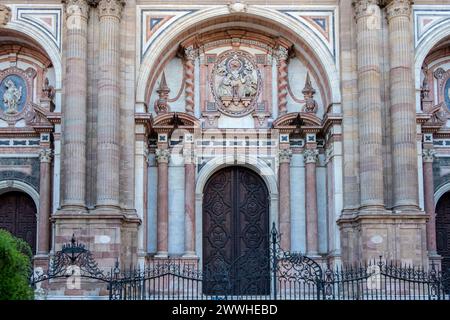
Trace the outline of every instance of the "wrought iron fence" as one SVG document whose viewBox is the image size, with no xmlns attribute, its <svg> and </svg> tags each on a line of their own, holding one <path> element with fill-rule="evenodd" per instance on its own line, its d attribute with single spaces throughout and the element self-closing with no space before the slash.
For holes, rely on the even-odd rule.
<svg viewBox="0 0 450 320">
<path fill-rule="evenodd" d="M 42 281 L 74 275 L 74 266 L 78 268 L 77 276 L 106 284 L 110 300 L 279 300 L 450 300 L 450 273 L 441 271 L 433 264 L 426 270 L 421 267 L 398 265 L 385 262 L 381 259 L 357 266 L 339 267 L 321 266 L 315 261 L 300 253 L 287 252 L 280 248 L 280 236 L 273 225 L 270 235 L 270 248 L 266 250 L 248 252 L 230 264 L 220 260 L 203 270 L 194 262 L 173 259 L 152 261 L 143 269 L 120 270 L 118 262 L 107 274 L 100 270 L 91 254 L 82 244 L 76 243 L 75 239 L 58 252 L 50 265 L 48 273 L 34 274 L 30 281 L 33 285 Z"/>
</svg>

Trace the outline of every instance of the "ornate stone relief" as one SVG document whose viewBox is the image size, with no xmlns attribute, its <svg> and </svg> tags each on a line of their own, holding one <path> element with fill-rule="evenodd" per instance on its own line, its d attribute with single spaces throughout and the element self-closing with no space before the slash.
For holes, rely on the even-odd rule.
<svg viewBox="0 0 450 320">
<path fill-rule="evenodd" d="M 0 4 L 0 26 L 4 26 L 5 25 L 10 21 L 11 17 L 11 9 L 8 7 L 4 5 Z"/>
<path fill-rule="evenodd" d="M 237 1 L 230 3 L 227 5 L 230 13 L 242 13 L 247 11 L 247 4 L 243 2 Z"/>
<path fill-rule="evenodd" d="M 292 156 L 292 150 L 290 149 L 281 149 L 283 150 L 279 150 L 279 159 L 281 163 L 286 162 L 290 162 L 290 160 Z"/>
<path fill-rule="evenodd" d="M 121 0 L 100 0 L 98 4 L 99 14 L 100 17 L 105 16 L 112 16 L 121 19 L 122 11 L 125 1 Z"/>
<path fill-rule="evenodd" d="M 305 163 L 315 163 L 318 161 L 318 157 L 319 153 L 318 149 L 306 149 L 303 154 L 304 156 Z"/>
<path fill-rule="evenodd" d="M 259 95 L 261 91 L 261 75 L 252 56 L 244 51 L 237 51 L 233 50 L 226 52 L 218 57 L 215 65 L 213 69 L 210 82 L 211 88 L 218 110 L 227 115 L 237 117 L 247 115 L 253 111 Z"/>
<path fill-rule="evenodd" d="M 36 71 L 30 68 L 25 71 L 15 67 L 14 67 L 1 71 L 0 72 L 0 118 L 10 123 L 13 123 L 23 118 L 32 118 L 33 109 L 31 105 L 32 87 L 33 79 L 36 75 Z"/>
<path fill-rule="evenodd" d="M 422 152 L 423 161 L 426 162 L 433 162 L 436 156 L 436 151 L 433 149 L 423 149 Z"/>
<path fill-rule="evenodd" d="M 52 160 L 52 158 L 53 154 L 51 149 L 42 149 L 40 152 L 40 161 L 43 162 L 49 162 L 49 164 Z"/>
<path fill-rule="evenodd" d="M 385 2 L 387 2 L 386 11 L 388 20 L 395 17 L 400 16 L 405 16 L 409 18 L 411 14 L 411 0 L 390 0 Z"/>
<path fill-rule="evenodd" d="M 156 159 L 158 163 L 168 163 L 170 160 L 170 150 L 168 149 L 156 149 L 155 152 Z"/>
</svg>

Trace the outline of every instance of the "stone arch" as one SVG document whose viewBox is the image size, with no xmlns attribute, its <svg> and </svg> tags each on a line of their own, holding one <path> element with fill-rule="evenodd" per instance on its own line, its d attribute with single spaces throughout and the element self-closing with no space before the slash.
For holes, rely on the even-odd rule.
<svg viewBox="0 0 450 320">
<path fill-rule="evenodd" d="M 142 111 L 140 106 L 147 102 L 146 91 L 148 85 L 152 74 L 157 68 L 160 61 L 159 57 L 167 53 L 167 49 L 172 45 L 179 34 L 183 31 L 194 28 L 198 23 L 229 15 L 230 15 L 229 8 L 226 5 L 217 7 L 205 9 L 181 18 L 168 27 L 164 34 L 166 36 L 157 38 L 141 61 L 141 66 L 138 75 L 137 81 L 136 98 L 138 111 Z M 339 83 L 339 72 L 337 64 L 332 55 L 316 35 L 301 24 L 297 23 L 294 19 L 275 10 L 249 5 L 244 15 L 248 16 L 268 20 L 280 29 L 285 28 L 289 25 L 291 32 L 308 45 L 312 52 L 318 59 L 323 66 L 326 66 L 325 70 L 327 81 L 330 86 L 330 95 L 331 103 L 335 103 L 340 102 L 341 98 Z"/>
<path fill-rule="evenodd" d="M 434 201 L 435 207 L 442 196 L 446 193 L 450 191 L 450 182 L 448 182 L 442 185 L 435 191 L 434 196 Z"/>
<path fill-rule="evenodd" d="M 223 168 L 230 166 L 242 166 L 252 170 L 259 174 L 265 183 L 268 190 L 270 199 L 269 204 L 269 223 L 271 226 L 274 221 L 277 227 L 278 225 L 278 189 L 275 171 L 265 162 L 261 159 L 254 156 L 236 155 L 238 156 L 220 156 L 213 159 L 203 166 L 203 167 L 197 175 L 195 192 L 196 196 L 195 214 L 196 216 L 196 251 L 201 261 L 202 257 L 202 249 L 203 197 L 203 192 L 207 182 L 212 175 Z"/>
<path fill-rule="evenodd" d="M 32 187 L 28 184 L 18 180 L 3 180 L 5 181 L 0 181 L 0 195 L 11 191 L 18 191 L 23 192 L 30 196 L 33 200 L 36 206 L 37 214 L 39 213 L 39 201 L 40 197 L 38 192 Z"/>
<path fill-rule="evenodd" d="M 59 50 L 53 42 L 45 35 L 40 31 L 34 28 L 30 28 L 30 26 L 22 22 L 18 21 L 12 21 L 7 24 L 3 29 L 16 31 L 29 37 L 37 41 L 42 48 L 47 54 L 52 63 L 55 70 L 55 85 L 57 90 L 62 89 L 62 66 L 61 55 Z"/>
<path fill-rule="evenodd" d="M 415 59 L 415 65 L 414 69 L 415 81 L 416 92 L 420 92 L 421 85 L 422 85 L 420 80 L 421 76 L 421 72 L 422 66 L 427 56 L 434 47 L 441 41 L 450 36 L 450 19 L 446 19 L 439 24 L 430 31 L 428 33 L 418 45 L 416 48 Z"/>
</svg>

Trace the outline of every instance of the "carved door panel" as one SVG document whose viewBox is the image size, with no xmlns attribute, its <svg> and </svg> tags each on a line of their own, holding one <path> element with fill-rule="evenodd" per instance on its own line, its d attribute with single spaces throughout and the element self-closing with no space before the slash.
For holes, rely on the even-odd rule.
<svg viewBox="0 0 450 320">
<path fill-rule="evenodd" d="M 436 207 L 436 232 L 437 250 L 438 254 L 442 256 L 442 270 L 450 269 L 450 193 L 445 193 L 439 201 Z"/>
<path fill-rule="evenodd" d="M 242 167 L 228 167 L 218 172 L 210 178 L 205 187 L 203 209 L 203 268 L 207 273 L 209 279 L 205 283 L 205 292 L 211 294 L 267 294 L 269 290 L 269 264 L 268 260 L 269 248 L 268 240 L 269 232 L 268 218 L 269 214 L 268 192 L 263 181 L 257 174 L 250 170 Z"/>
<path fill-rule="evenodd" d="M 36 208 L 33 200 L 26 194 L 19 192 L 9 192 L 0 196 L 0 228 L 5 229 L 12 233 L 15 236 L 21 238 L 30 244 L 34 254 L 36 247 Z"/>
</svg>

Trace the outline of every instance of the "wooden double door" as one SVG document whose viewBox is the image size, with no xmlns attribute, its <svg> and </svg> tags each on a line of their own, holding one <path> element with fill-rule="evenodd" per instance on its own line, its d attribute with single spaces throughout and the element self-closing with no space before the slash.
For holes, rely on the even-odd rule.
<svg viewBox="0 0 450 320">
<path fill-rule="evenodd" d="M 436 236 L 437 252 L 442 258 L 442 270 L 450 270 L 450 193 L 445 193 L 440 199 L 436 207 Z"/>
<path fill-rule="evenodd" d="M 21 192 L 13 191 L 0 195 L 0 228 L 7 230 L 15 236 L 25 240 L 31 247 L 34 254 L 36 253 L 36 237 L 37 221 L 36 214 L 37 212 L 35 204 L 32 198 L 26 194 Z"/>
<path fill-rule="evenodd" d="M 267 188 L 261 177 L 255 172 L 244 167 L 234 166 L 225 168 L 215 173 L 208 181 L 204 189 L 203 208 L 203 269 L 206 273 L 208 281 L 204 282 L 204 292 L 208 294 L 265 294 L 269 293 L 269 196 Z"/>
</svg>

